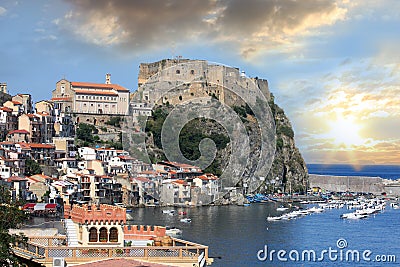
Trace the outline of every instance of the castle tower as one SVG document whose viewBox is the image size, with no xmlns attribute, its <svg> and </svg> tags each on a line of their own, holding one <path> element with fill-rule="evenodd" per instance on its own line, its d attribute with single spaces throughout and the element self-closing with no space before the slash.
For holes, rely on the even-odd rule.
<svg viewBox="0 0 400 267">
<path fill-rule="evenodd" d="M 7 83 L 0 83 L 0 92 L 6 93 L 7 95 Z"/>
<path fill-rule="evenodd" d="M 108 73 L 106 75 L 106 80 L 105 84 L 111 84 L 111 75 L 112 74 Z"/>
</svg>

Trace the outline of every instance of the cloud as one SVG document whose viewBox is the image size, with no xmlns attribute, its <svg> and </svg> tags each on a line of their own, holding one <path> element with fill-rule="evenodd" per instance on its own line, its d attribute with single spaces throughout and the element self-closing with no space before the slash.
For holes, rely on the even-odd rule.
<svg viewBox="0 0 400 267">
<path fill-rule="evenodd" d="M 119 46 L 130 49 L 134 48 L 141 50 L 149 48 L 159 48 L 172 43 L 189 42 L 219 43 L 223 42 L 235 45 L 238 52 L 244 57 L 250 57 L 256 53 L 268 50 L 289 50 L 298 45 L 294 40 L 295 37 L 313 34 L 319 34 L 319 27 L 333 24 L 344 19 L 347 11 L 341 0 L 334 1 L 328 0 L 304 0 L 300 1 L 284 0 L 252 0 L 248 1 L 236 0 L 188 0 L 184 1 L 170 0 L 166 1 L 150 0 L 123 0 L 119 1 L 99 0 L 64 0 L 72 5 L 72 9 L 61 18 L 55 21 L 60 27 L 69 31 L 82 40 L 100 46 Z"/>
<path fill-rule="evenodd" d="M 0 6 L 0 16 L 2 16 L 6 14 L 7 10 L 3 7 Z"/>
</svg>

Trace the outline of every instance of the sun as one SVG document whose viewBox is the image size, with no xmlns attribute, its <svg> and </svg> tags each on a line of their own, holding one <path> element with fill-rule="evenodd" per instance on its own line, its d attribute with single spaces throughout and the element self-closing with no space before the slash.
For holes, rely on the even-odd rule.
<svg viewBox="0 0 400 267">
<path fill-rule="evenodd" d="M 330 129 L 328 135 L 329 139 L 333 139 L 334 144 L 338 146 L 343 146 L 348 147 L 360 145 L 364 143 L 363 138 L 359 134 L 361 126 L 357 124 L 353 118 L 349 117 L 346 118 L 341 116 L 336 119 L 336 120 L 329 123 Z"/>
</svg>

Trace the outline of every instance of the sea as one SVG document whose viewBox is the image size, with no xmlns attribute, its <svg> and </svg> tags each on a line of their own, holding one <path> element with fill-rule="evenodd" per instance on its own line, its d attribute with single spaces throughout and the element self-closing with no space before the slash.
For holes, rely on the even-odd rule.
<svg viewBox="0 0 400 267">
<path fill-rule="evenodd" d="M 400 178 L 400 165 L 359 165 L 337 164 L 307 164 L 308 170 L 310 174 L 332 175 L 343 176 L 357 176 L 378 177 L 382 177 L 380 178 L 395 180 Z"/>
<path fill-rule="evenodd" d="M 139 225 L 160 225 L 177 227 L 184 232 L 180 238 L 209 246 L 209 257 L 215 258 L 212 266 L 218 267 L 253 266 L 400 266 L 400 209 L 392 209 L 389 204 L 383 212 L 360 220 L 346 220 L 339 218 L 342 213 L 350 212 L 346 208 L 340 209 L 330 209 L 318 214 L 314 214 L 292 220 L 269 222 L 265 218 L 280 214 L 276 209 L 282 204 L 273 202 L 252 204 L 248 206 L 214 206 L 187 208 L 176 208 L 177 211 L 185 211 L 188 217 L 192 219 L 191 223 L 180 222 L 181 216 L 165 214 L 161 211 L 167 208 L 138 208 L 131 211 L 133 218 L 128 224 Z M 341 165 L 336 169 L 331 165 L 327 167 L 323 166 L 309 165 L 310 173 L 338 175 L 352 175 L 375 176 L 391 179 L 399 178 L 400 170 L 397 166 L 378 166 L 353 170 L 351 166 Z M 307 208 L 311 205 L 300 205 Z"/>
</svg>

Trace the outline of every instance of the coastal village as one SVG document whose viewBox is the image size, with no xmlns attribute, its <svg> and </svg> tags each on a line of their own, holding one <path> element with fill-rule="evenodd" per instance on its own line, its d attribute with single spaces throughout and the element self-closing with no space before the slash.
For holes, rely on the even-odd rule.
<svg viewBox="0 0 400 267">
<path fill-rule="evenodd" d="M 167 266 L 203 266 L 212 264 L 213 260 L 209 255 L 207 246 L 180 239 L 175 235 L 180 229 L 169 229 L 165 226 L 133 224 L 131 212 L 134 207 L 195 207 L 205 205 L 217 205 L 234 203 L 245 207 L 254 202 L 290 202 L 325 201 L 331 196 L 327 190 L 334 192 L 373 192 L 376 196 L 385 191 L 394 196 L 400 195 L 398 181 L 391 183 L 379 178 L 374 179 L 358 177 L 353 184 L 347 176 L 339 178 L 310 175 L 310 181 L 307 173 L 297 180 L 299 193 L 292 193 L 292 180 L 287 182 L 290 186 L 285 188 L 284 179 L 295 177 L 294 173 L 306 170 L 303 159 L 292 160 L 289 169 L 284 164 L 282 177 L 273 177 L 271 182 L 265 183 L 265 191 L 272 188 L 274 195 L 254 194 L 245 194 L 245 185 L 223 189 L 219 176 L 203 170 L 198 166 L 165 160 L 159 160 L 151 163 L 140 160 L 126 150 L 122 139 L 123 125 L 127 119 L 140 120 L 140 116 L 152 116 L 152 104 L 174 105 L 185 99 L 200 97 L 216 98 L 220 102 L 234 105 L 241 102 L 223 88 L 242 82 L 240 69 L 208 64 L 204 61 L 185 60 L 192 63 L 191 69 L 174 70 L 171 76 L 176 75 L 190 76 L 199 73 L 211 81 L 208 87 L 194 83 L 183 95 L 164 97 L 160 88 L 147 89 L 134 94 L 128 89 L 111 82 L 111 75 L 106 73 L 104 83 L 68 80 L 64 78 L 56 82 L 50 98 L 33 103 L 31 94 L 25 92 L 9 97 L 6 82 L 0 85 L 3 101 L 0 111 L 0 165 L 1 185 L 8 188 L 13 201 L 23 201 L 21 209 L 30 216 L 59 218 L 63 229 L 45 228 L 11 229 L 11 233 L 17 234 L 23 232 L 27 238 L 27 242 L 14 244 L 13 253 L 33 266 Z M 308 209 L 289 211 L 297 206 L 282 206 L 275 210 L 290 213 L 267 217 L 267 221 L 287 220 L 322 211 L 329 208 L 341 208 L 345 205 L 371 208 L 371 214 L 346 214 L 354 218 L 366 217 L 384 210 L 384 203 L 379 200 L 362 202 L 337 202 Z M 162 69 L 176 65 L 177 60 L 163 60 L 153 63 L 141 63 L 138 80 L 138 88 Z M 267 80 L 253 79 L 259 90 L 269 97 Z M 178 210 L 162 208 L 162 213 L 173 215 Z M 282 135 L 276 143 L 294 143 Z M 191 220 L 182 212 L 181 222 L 189 224 Z M 282 111 L 280 120 L 285 121 Z"/>
<path fill-rule="evenodd" d="M 172 239 L 165 226 L 128 225 L 126 221 L 132 219 L 126 211 L 126 207 L 165 206 L 195 206 L 210 203 L 216 199 L 219 193 L 218 177 L 211 173 L 206 173 L 198 167 L 177 162 L 161 161 L 149 164 L 132 157 L 128 151 L 123 150 L 121 136 L 121 125 L 128 115 L 134 113 L 151 115 L 151 111 L 142 103 L 131 102 L 130 90 L 111 82 L 111 74 L 105 74 L 105 83 L 73 82 L 63 78 L 56 83 L 51 98 L 33 103 L 31 94 L 20 93 L 5 100 L 0 109 L 0 156 L 1 184 L 9 188 L 12 200 L 26 203 L 22 209 L 31 216 L 48 217 L 61 217 L 64 229 L 61 234 L 58 229 L 30 229 L 23 233 L 29 238 L 28 244 L 17 244 L 14 253 L 23 259 L 27 259 L 31 266 L 61 266 L 81 264 L 90 261 L 114 258 L 125 259 L 124 266 L 140 266 L 133 259 L 145 260 L 147 265 L 151 262 L 162 262 L 179 266 L 191 266 L 195 263 L 201 266 L 211 263 L 206 246 L 179 239 Z M 1 83 L 2 96 L 7 96 L 7 83 Z M 147 266 L 164 266 L 156 264 Z"/>
<path fill-rule="evenodd" d="M 48 202 L 50 199 L 59 203 L 73 203 L 108 204 L 121 203 L 126 206 L 139 206 L 159 204 L 164 205 L 194 205 L 203 204 L 201 195 L 208 196 L 209 204 L 218 194 L 218 177 L 210 173 L 205 173 L 198 167 L 176 162 L 161 161 L 154 164 L 148 164 L 134 158 L 118 144 L 119 140 L 120 126 L 111 125 L 112 120 L 122 120 L 137 103 L 130 103 L 130 90 L 111 83 L 111 75 L 107 74 L 105 84 L 81 82 L 71 82 L 65 79 L 58 81 L 50 99 L 32 103 L 32 96 L 28 94 L 19 94 L 14 96 L 0 107 L 0 125 L 2 132 L 0 147 L 0 166 L 2 182 L 10 185 L 14 199 L 21 198 L 30 202 Z M 76 134 L 86 125 L 95 125 L 96 140 L 112 139 L 111 144 L 91 146 L 76 146 Z M 1 89 L 6 93 L 6 84 Z M 32 166 L 39 166 L 32 172 Z M 119 145 L 118 149 L 112 145 Z"/>
</svg>

